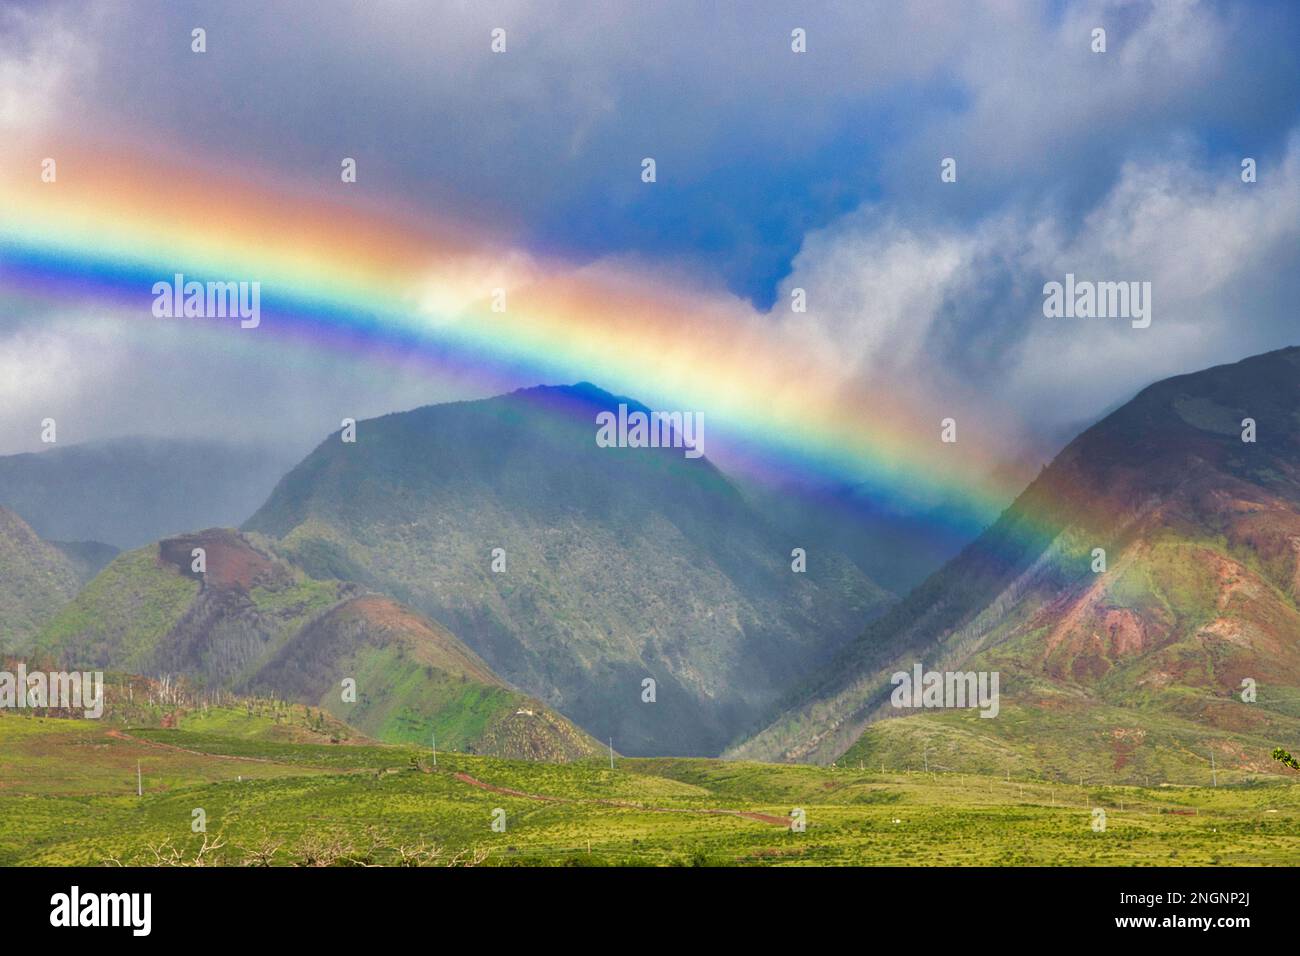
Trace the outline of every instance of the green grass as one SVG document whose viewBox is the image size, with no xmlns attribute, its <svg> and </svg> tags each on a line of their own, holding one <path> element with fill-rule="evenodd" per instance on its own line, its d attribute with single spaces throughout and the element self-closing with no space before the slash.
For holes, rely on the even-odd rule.
<svg viewBox="0 0 1300 956">
<path fill-rule="evenodd" d="M 340 702 L 338 694 L 332 691 L 322 701 L 335 716 L 348 721 L 373 736 L 397 743 L 425 743 L 435 732 L 447 747 L 461 748 L 466 742 L 481 739 L 490 721 L 516 698 L 524 699 L 504 688 L 490 686 L 437 672 L 402 654 L 398 647 L 374 648 L 366 647 L 356 655 L 351 672 L 365 692 L 355 705 Z"/>
<path fill-rule="evenodd" d="M 978 865 L 1292 864 L 1300 854 L 1300 783 L 1278 778 L 1211 787 L 1081 786 L 1041 780 L 894 769 L 778 765 L 683 758 L 624 759 L 563 764 L 530 763 L 440 752 L 434 769 L 428 747 L 308 744 L 280 740 L 225 713 L 192 720 L 193 730 L 125 730 L 107 723 L 0 716 L 0 865 L 144 863 L 154 860 L 152 845 L 192 854 L 203 838 L 190 830 L 195 808 L 204 809 L 209 836 L 225 842 L 211 862 L 246 862 L 250 849 L 278 844 L 275 863 L 299 862 L 329 844 L 348 858 L 395 863 L 398 846 L 439 846 L 444 860 L 478 850 L 488 865 Z M 788 820 L 795 807 L 806 812 L 806 832 L 739 815 L 750 812 Z M 1094 806 L 1106 809 L 1106 831 L 1092 830 Z M 473 785 L 456 774 L 527 795 L 505 794 Z M 505 810 L 506 832 L 491 830 L 496 809 Z M 144 797 L 134 794 L 137 760 L 144 778 Z"/>
<path fill-rule="evenodd" d="M 133 673 L 142 670 L 158 643 L 190 604 L 199 589 L 197 582 L 182 575 L 161 571 L 156 563 L 157 548 L 148 547 L 119 555 L 84 588 L 73 601 L 55 616 L 38 637 L 38 650 L 60 656 L 74 646 L 78 648 L 80 661 L 102 664 L 110 660 Z"/>
<path fill-rule="evenodd" d="M 338 589 L 335 582 L 315 580 L 300 574 L 296 578 L 293 586 L 272 590 L 258 586 L 251 589 L 250 596 L 261 612 L 269 614 L 282 614 L 294 620 L 306 619 L 328 609 L 338 601 Z"/>
</svg>

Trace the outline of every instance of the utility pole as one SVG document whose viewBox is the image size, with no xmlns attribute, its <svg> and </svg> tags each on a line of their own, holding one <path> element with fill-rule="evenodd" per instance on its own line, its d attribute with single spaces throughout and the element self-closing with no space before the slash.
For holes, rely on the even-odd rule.
<svg viewBox="0 0 1300 956">
<path fill-rule="evenodd" d="M 612 747 L 612 736 L 609 740 L 610 769 L 614 771 L 614 753 Z"/>
<path fill-rule="evenodd" d="M 1211 750 L 1210 757 L 1211 757 L 1212 771 L 1213 786 L 1217 788 L 1217 771 L 1213 752 Z"/>
<path fill-rule="evenodd" d="M 137 796 L 142 798 L 142 777 L 140 763 L 141 762 L 137 761 Z"/>
<path fill-rule="evenodd" d="M 436 740 L 436 733 L 431 731 L 432 760 L 432 764 L 435 768 L 437 765 Z"/>
</svg>

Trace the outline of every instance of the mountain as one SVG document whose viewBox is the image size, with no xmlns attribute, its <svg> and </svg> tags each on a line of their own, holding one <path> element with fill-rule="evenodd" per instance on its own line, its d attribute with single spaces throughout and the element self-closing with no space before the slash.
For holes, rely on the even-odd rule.
<svg viewBox="0 0 1300 956">
<path fill-rule="evenodd" d="M 1071 442 L 985 533 L 864 632 L 822 676 L 808 682 L 773 723 L 729 752 L 736 757 L 824 762 L 841 759 L 922 766 L 922 749 L 945 766 L 1002 770 L 1014 765 L 1069 776 L 1084 767 L 1097 778 L 1133 780 L 1149 775 L 1203 779 L 1224 768 L 1267 771 L 1271 746 L 1300 738 L 1300 349 L 1291 348 L 1154 384 Z M 891 705 L 891 675 L 919 662 L 927 669 L 999 672 L 1002 713 L 988 720 L 969 710 L 901 711 Z M 1254 419 L 1257 441 L 1243 441 L 1244 419 Z M 1256 701 L 1241 699 L 1255 685 Z"/>
<path fill-rule="evenodd" d="M 277 481 L 294 462 L 282 452 L 213 441 L 129 437 L 115 440 L 52 448 L 46 451 L 0 457 L 0 505 L 16 511 L 44 540 L 106 543 L 120 549 L 138 547 L 166 536 L 202 527 L 239 525 L 264 501 Z"/>
<path fill-rule="evenodd" d="M 829 550 L 810 549 L 804 574 L 792 571 L 792 550 L 802 544 L 770 526 L 706 457 L 687 458 L 682 448 L 598 447 L 596 414 L 624 405 L 647 414 L 645 406 L 586 384 L 533 388 L 486 400 L 431 406 L 360 422 L 352 444 L 333 434 L 283 479 L 245 527 L 276 538 L 283 553 L 318 577 L 354 580 L 393 595 L 454 631 L 497 672 L 627 754 L 714 754 L 759 720 L 791 685 L 823 664 L 891 599 L 844 557 Z"/>
<path fill-rule="evenodd" d="M 434 739 L 439 747 L 517 759 L 561 761 L 590 756 L 599 749 L 595 741 L 558 714 L 506 684 L 486 664 L 445 629 L 386 596 L 367 594 L 348 599 L 299 630 L 246 685 L 255 693 L 272 690 L 293 699 L 310 701 L 377 739 L 424 744 Z M 358 690 L 356 704 L 340 703 L 339 674 L 354 676 Z"/>
<path fill-rule="evenodd" d="M 55 612 L 73 598 L 82 582 L 82 573 L 77 563 L 56 546 L 43 540 L 19 517 L 8 509 L 0 507 L 0 652 L 24 653 L 38 630 Z"/>
<path fill-rule="evenodd" d="M 439 747 L 524 759 L 567 760 L 595 753 L 598 744 L 557 715 L 505 683 L 451 633 L 388 597 L 348 582 L 312 579 L 261 542 L 230 530 L 213 529 L 173 538 L 118 556 L 42 629 L 36 650 L 72 667 L 110 669 L 139 674 L 184 676 L 197 686 L 313 704 L 369 736 L 393 742 L 437 742 Z M 345 680 L 355 681 L 355 701 L 345 699 Z M 195 572 L 195 550 L 202 550 L 203 569 Z"/>
</svg>

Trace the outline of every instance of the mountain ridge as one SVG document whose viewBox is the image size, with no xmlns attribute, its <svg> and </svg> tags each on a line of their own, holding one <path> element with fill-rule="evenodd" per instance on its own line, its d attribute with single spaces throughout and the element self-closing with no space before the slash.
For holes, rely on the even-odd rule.
<svg viewBox="0 0 1300 956">
<path fill-rule="evenodd" d="M 41 630 L 36 642 L 37 653 L 75 667 L 95 667 L 136 674 L 186 676 L 197 688 L 289 700 L 314 706 L 372 738 L 394 742 L 439 742 L 442 747 L 523 759 L 569 760 L 593 754 L 599 745 L 576 728 L 498 677 L 451 633 L 390 598 L 351 582 L 312 580 L 265 543 L 228 529 L 210 529 L 172 538 L 120 555 Z"/>
<path fill-rule="evenodd" d="M 1300 713 L 1274 699 L 1252 710 L 1234 698 L 1244 677 L 1283 689 L 1300 687 L 1300 614 L 1296 602 L 1300 577 L 1300 348 L 1290 348 L 1154 383 L 1072 441 L 984 534 L 866 631 L 821 678 L 806 685 L 773 723 L 729 751 L 730 756 L 826 761 L 872 753 L 858 738 L 903 733 L 882 717 L 897 717 L 888 703 L 890 673 L 921 660 L 926 666 L 1003 668 L 1004 694 L 1013 703 L 1044 707 L 1072 699 L 1080 713 L 1107 709 L 1181 722 L 1166 733 L 1206 737 L 1211 746 L 1248 727 L 1260 734 L 1295 731 Z M 968 731 L 991 740 L 1009 724 L 977 720 Z M 1241 441 L 1246 417 L 1257 422 L 1257 442 Z M 1124 763 L 1134 774 L 1147 753 L 1139 747 Z M 1106 550 L 1106 571 L 1093 574 L 1097 547 Z"/>
<path fill-rule="evenodd" d="M 85 569 L 61 548 L 41 538 L 18 514 L 0 505 L 0 652 L 11 653 L 24 652 L 44 624 L 63 604 L 72 599 L 83 580 Z"/>
<path fill-rule="evenodd" d="M 581 382 L 575 386 L 538 386 L 483 400 L 427 406 L 358 423 L 355 446 L 330 436 L 288 474 L 244 527 L 276 539 L 280 548 L 313 574 L 357 580 L 398 597 L 459 635 L 499 673 L 628 753 L 716 753 L 788 686 L 789 677 L 813 667 L 891 599 L 845 558 L 828 551 L 808 555 L 808 573 L 793 573 L 790 554 L 799 543 L 770 525 L 706 456 L 690 460 L 673 448 L 599 448 L 595 441 L 597 412 L 642 405 Z M 656 707 L 641 699 L 646 679 L 655 681 Z M 501 548 L 505 571 L 493 572 L 493 548 Z"/>
</svg>

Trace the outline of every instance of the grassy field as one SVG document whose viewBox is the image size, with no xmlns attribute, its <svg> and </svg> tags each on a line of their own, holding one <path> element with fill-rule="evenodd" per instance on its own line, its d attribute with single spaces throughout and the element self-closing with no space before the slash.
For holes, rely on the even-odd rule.
<svg viewBox="0 0 1300 956">
<path fill-rule="evenodd" d="M 0 716 L 0 865 L 192 862 L 205 837 L 191 830 L 196 808 L 205 813 L 210 863 L 432 863 L 475 860 L 487 865 L 973 865 L 1137 865 L 1294 864 L 1300 860 L 1300 785 L 1275 778 L 1217 787 L 1090 787 L 1004 777 L 777 765 L 680 758 L 624 759 L 557 765 L 439 753 L 436 769 L 426 748 L 293 742 L 258 733 L 256 720 L 212 713 L 173 729 L 128 729 L 117 723 Z M 798 833 L 788 825 L 795 807 L 805 813 L 806 829 Z M 1094 807 L 1105 811 L 1105 829 L 1094 830 Z M 504 833 L 491 828 L 497 810 L 504 811 Z M 138 764 L 145 795 L 135 795 Z"/>
</svg>

